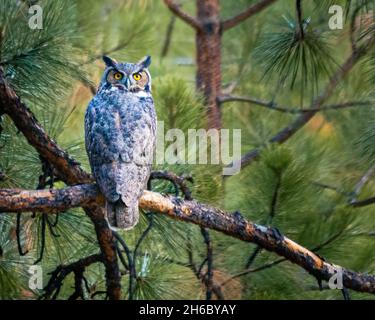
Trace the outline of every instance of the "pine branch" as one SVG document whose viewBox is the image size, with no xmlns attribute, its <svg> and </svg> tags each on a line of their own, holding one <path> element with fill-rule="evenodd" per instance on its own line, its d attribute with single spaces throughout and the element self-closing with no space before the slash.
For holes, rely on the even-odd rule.
<svg viewBox="0 0 375 320">
<path fill-rule="evenodd" d="M 143 210 L 165 215 L 171 218 L 191 223 L 220 232 L 246 242 L 252 242 L 269 251 L 273 252 L 302 267 L 309 273 L 318 279 L 327 281 L 337 273 L 341 273 L 343 278 L 343 284 L 346 288 L 361 292 L 375 293 L 375 276 L 355 272 L 330 263 L 312 252 L 284 236 L 276 229 L 256 224 L 241 217 L 237 214 L 231 214 L 220 209 L 192 200 L 185 200 L 145 190 L 140 200 L 140 206 Z M 10 212 L 31 211 L 29 207 L 23 206 L 22 211 L 17 205 L 17 200 L 22 200 L 28 194 L 30 207 L 46 211 L 46 207 L 42 204 L 39 209 L 35 204 L 40 203 L 39 190 L 15 192 L 15 190 L 1 190 L 0 205 L 2 211 Z M 71 203 L 66 202 L 64 210 L 70 209 L 72 202 L 78 206 L 80 202 L 85 203 L 90 195 L 93 202 L 100 195 L 96 185 L 86 185 L 70 187 L 60 190 L 59 196 L 64 197 L 64 193 L 68 193 L 72 197 L 78 199 L 72 199 Z M 46 197 L 50 202 L 52 209 L 55 198 L 52 194 Z M 86 196 L 80 188 L 90 191 Z M 76 192 L 71 192 L 73 187 Z"/>
<path fill-rule="evenodd" d="M 277 1 L 278 0 L 262 0 L 257 3 L 251 6 L 242 12 L 235 16 L 222 21 L 222 29 L 225 31 L 236 26 L 254 15 L 262 11 L 270 5 Z"/>
<path fill-rule="evenodd" d="M 31 111 L 20 99 L 11 87 L 7 83 L 0 67 L 0 113 L 6 113 L 12 120 L 19 131 L 23 133 L 30 145 L 34 147 L 41 157 L 51 165 L 56 171 L 59 179 L 69 185 L 89 182 L 93 181 L 91 175 L 84 171 L 80 166 L 78 162 L 71 158 L 67 152 L 59 147 L 56 142 L 49 137 L 37 120 Z M 112 299 L 119 299 L 121 295 L 120 274 L 117 261 L 116 248 L 111 230 L 105 218 L 105 210 L 97 203 L 93 203 L 83 207 L 85 213 L 89 216 L 95 227 L 99 245 L 104 258 L 103 262 L 105 266 L 108 298 Z M 37 192 L 44 192 L 40 190 Z"/>
<path fill-rule="evenodd" d="M 165 5 L 169 8 L 169 10 L 182 20 L 191 26 L 195 29 L 200 30 L 202 29 L 201 23 L 199 22 L 197 18 L 190 15 L 181 9 L 181 6 L 178 4 L 173 0 L 164 0 Z"/>
<path fill-rule="evenodd" d="M 178 189 L 180 189 L 184 196 L 185 200 L 192 200 L 191 192 L 187 185 L 186 186 L 186 181 L 193 183 L 193 179 L 191 176 L 187 175 L 179 176 L 174 173 L 175 172 L 165 171 L 153 171 L 150 176 L 149 181 L 150 182 L 153 180 L 164 180 L 172 182 L 176 190 L 176 197 L 178 194 Z M 150 187 L 149 190 L 151 189 Z"/>
<path fill-rule="evenodd" d="M 44 299 L 56 299 L 59 293 L 64 280 L 72 271 L 75 275 L 75 290 L 69 299 L 76 299 L 80 297 L 83 298 L 82 282 L 83 280 L 83 273 L 86 267 L 90 266 L 92 264 L 102 261 L 102 256 L 99 254 L 93 254 L 95 255 L 88 256 L 68 265 L 61 265 L 56 268 L 51 274 L 51 278 L 44 289 L 44 293 L 41 298 Z"/>
<path fill-rule="evenodd" d="M 317 112 L 321 112 L 329 110 L 336 110 L 354 107 L 375 106 L 375 101 L 358 101 L 346 102 L 324 106 L 317 108 L 308 108 L 290 107 L 278 106 L 278 104 L 272 101 L 269 102 L 252 97 L 248 96 L 225 95 L 218 97 L 219 103 L 223 104 L 229 102 L 245 102 L 263 107 L 271 110 L 278 111 L 284 113 L 296 114 L 307 113 L 313 111 Z"/>
<path fill-rule="evenodd" d="M 360 179 L 356 185 L 355 186 L 353 191 L 351 195 L 350 203 L 356 202 L 358 197 L 361 192 L 363 188 L 367 183 L 372 176 L 374 175 L 375 171 L 375 165 L 372 165 L 365 173 Z"/>
<path fill-rule="evenodd" d="M 357 207 L 362 207 L 374 204 L 375 202 L 375 197 L 371 197 L 363 200 L 354 201 L 350 203 L 351 206 L 355 207 L 359 208 Z"/>
<path fill-rule="evenodd" d="M 30 145 L 32 145 L 43 159 L 53 165 L 55 169 L 59 172 L 63 181 L 69 184 L 86 183 L 92 181 L 91 176 L 82 169 L 77 162 L 68 155 L 67 152 L 60 148 L 55 141 L 50 138 L 38 122 L 34 115 L 20 99 L 13 90 L 7 83 L 2 71 L 0 69 L 0 110 L 9 116 L 13 121 L 18 130 L 23 133 Z"/>
<path fill-rule="evenodd" d="M 322 93 L 316 98 L 314 100 L 311 106 L 311 110 L 302 114 L 294 121 L 291 124 L 280 131 L 268 141 L 268 143 L 275 144 L 281 144 L 285 142 L 308 123 L 314 116 L 318 112 L 317 109 L 321 109 L 324 104 L 333 93 L 338 85 L 361 59 L 375 43 L 375 36 L 372 36 L 367 42 L 351 54 L 330 79 Z M 259 157 L 261 150 L 268 144 L 264 144 L 263 146 L 253 149 L 241 157 L 242 158 L 234 162 L 240 162 L 241 169 L 242 168 L 250 164 Z M 234 167 L 233 162 L 227 166 L 230 167 Z"/>
<path fill-rule="evenodd" d="M 348 206 L 356 208 L 364 207 L 375 203 L 375 197 L 371 197 L 361 200 L 357 200 L 357 197 L 360 191 L 363 187 L 372 174 L 373 167 L 371 167 L 362 177 L 355 187 L 354 191 L 352 192 L 346 192 L 336 187 L 321 183 L 315 182 L 313 183 L 317 186 L 325 189 L 329 189 L 332 190 L 341 195 L 348 198 L 347 202 Z"/>
<path fill-rule="evenodd" d="M 233 275 L 221 283 L 220 286 L 221 287 L 225 286 L 226 284 L 235 279 L 246 275 L 252 273 L 260 272 L 273 267 L 280 264 L 281 263 L 288 261 L 288 259 L 284 258 L 282 258 L 266 264 L 256 268 L 251 268 L 249 267 Z M 344 231 L 339 232 L 328 239 L 311 250 L 313 253 L 317 252 L 329 244 L 330 244 L 338 238 L 343 232 Z"/>
</svg>

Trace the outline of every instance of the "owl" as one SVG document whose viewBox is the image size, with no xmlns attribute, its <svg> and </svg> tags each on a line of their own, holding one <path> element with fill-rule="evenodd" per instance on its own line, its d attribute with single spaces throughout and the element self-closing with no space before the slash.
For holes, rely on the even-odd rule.
<svg viewBox="0 0 375 320">
<path fill-rule="evenodd" d="M 138 201 L 147 184 L 150 174 L 155 149 L 157 120 L 151 90 L 151 76 L 148 69 L 152 59 L 148 56 L 137 63 L 119 63 L 109 57 L 103 56 L 106 67 L 96 94 L 88 105 L 85 115 L 85 145 L 93 175 L 106 200 L 106 209 L 108 222 L 111 228 L 130 229 L 137 224 L 139 217 Z"/>
</svg>

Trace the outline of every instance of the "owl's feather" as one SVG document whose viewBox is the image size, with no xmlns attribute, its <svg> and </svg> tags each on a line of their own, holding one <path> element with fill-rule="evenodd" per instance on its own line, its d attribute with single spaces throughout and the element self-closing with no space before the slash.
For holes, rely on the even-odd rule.
<svg viewBox="0 0 375 320">
<path fill-rule="evenodd" d="M 108 223 L 113 226 L 126 230 L 132 229 L 138 222 L 139 216 L 138 201 L 131 207 L 126 206 L 124 202 L 120 198 L 117 202 L 113 203 L 107 202 L 106 205 Z"/>
<path fill-rule="evenodd" d="M 146 186 L 150 174 L 154 151 L 156 132 L 156 116 L 151 95 L 143 97 L 134 93 L 112 87 L 107 89 L 100 90 L 90 103 L 85 116 L 85 133 L 86 147 L 94 177 L 107 202 L 107 217 L 111 226 L 126 229 L 133 227 L 138 222 L 138 200 Z"/>
</svg>

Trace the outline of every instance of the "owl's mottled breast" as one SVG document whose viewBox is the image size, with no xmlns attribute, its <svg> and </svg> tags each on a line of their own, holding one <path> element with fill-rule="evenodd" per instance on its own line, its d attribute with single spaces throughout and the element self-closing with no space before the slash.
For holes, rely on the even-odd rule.
<svg viewBox="0 0 375 320">
<path fill-rule="evenodd" d="M 144 139 L 149 138 L 143 135 L 154 134 L 156 129 L 156 116 L 151 96 L 145 97 L 139 97 L 131 93 L 121 91 L 120 89 L 114 88 L 109 90 L 103 90 L 91 101 L 86 112 L 85 122 L 86 130 L 86 144 L 89 155 L 91 165 L 93 166 L 120 160 L 126 162 L 133 161 L 133 154 L 135 147 Z"/>
</svg>

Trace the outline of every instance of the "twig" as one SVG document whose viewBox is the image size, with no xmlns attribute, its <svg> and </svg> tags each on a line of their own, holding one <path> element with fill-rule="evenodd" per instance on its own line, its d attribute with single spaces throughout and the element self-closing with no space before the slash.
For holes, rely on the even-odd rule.
<svg viewBox="0 0 375 320">
<path fill-rule="evenodd" d="M 17 213 L 16 224 L 16 231 L 17 245 L 18 251 L 21 256 L 25 256 L 28 252 L 28 250 L 24 251 L 23 252 L 21 241 L 21 234 L 20 236 L 21 230 L 21 213 Z"/>
<path fill-rule="evenodd" d="M 262 250 L 263 249 L 259 246 L 257 246 L 249 257 L 247 262 L 245 266 L 246 269 L 250 268 L 250 267 L 253 263 L 258 255 Z"/>
<path fill-rule="evenodd" d="M 178 4 L 173 0 L 164 0 L 164 2 L 171 12 L 172 12 L 178 17 L 189 25 L 198 30 L 201 30 L 202 28 L 201 24 L 197 18 L 190 15 L 181 9 L 181 6 Z"/>
<path fill-rule="evenodd" d="M 344 300 L 351 300 L 350 297 L 349 291 L 348 289 L 344 287 L 341 291 L 343 295 Z"/>
<path fill-rule="evenodd" d="M 374 204 L 375 202 L 375 197 L 371 197 L 363 200 L 356 201 L 349 203 L 350 206 L 358 208 L 358 207 L 362 207 Z"/>
<path fill-rule="evenodd" d="M 124 267 L 126 269 L 124 270 L 129 270 L 129 267 L 123 255 L 121 250 L 118 245 L 117 240 L 116 243 L 116 250 L 119 257 L 120 261 Z"/>
<path fill-rule="evenodd" d="M 46 216 L 46 219 L 47 225 L 49 229 L 52 236 L 56 238 L 60 237 L 60 235 L 59 235 L 55 232 L 53 223 L 50 221 L 48 216 Z M 55 222 L 57 220 L 56 218 Z"/>
<path fill-rule="evenodd" d="M 80 266 L 81 267 L 77 267 L 73 272 L 74 272 L 74 277 L 75 281 L 74 287 L 75 289 L 73 293 L 68 299 L 69 300 L 76 300 L 80 297 L 83 301 L 84 299 L 84 295 L 82 285 L 83 279 L 84 267 Z"/>
<path fill-rule="evenodd" d="M 206 300 L 211 300 L 212 298 L 213 276 L 213 249 L 212 244 L 208 230 L 205 228 L 201 228 L 201 233 L 204 239 L 204 241 L 206 245 L 206 255 L 207 267 L 207 271 L 204 278 L 205 279 L 206 291 Z"/>
<path fill-rule="evenodd" d="M 52 297 L 53 300 L 57 298 L 64 280 L 70 273 L 74 272 L 75 276 L 75 289 L 74 293 L 70 297 L 70 299 L 76 299 L 79 297 L 83 298 L 83 294 L 82 285 L 83 275 L 85 268 L 94 263 L 98 262 L 102 262 L 103 258 L 101 254 L 93 254 L 95 255 L 88 256 L 68 265 L 61 265 L 56 268 L 51 274 L 51 276 L 45 288 L 44 287 L 44 292 L 40 299 L 49 299 Z"/>
<path fill-rule="evenodd" d="M 276 209 L 279 191 L 281 186 L 282 177 L 282 173 L 278 171 L 276 179 L 276 183 L 272 197 L 270 205 L 270 210 L 266 221 L 267 225 L 271 224 L 274 217 L 276 213 Z M 262 250 L 261 246 L 257 246 L 254 250 L 252 254 L 250 256 L 245 266 L 246 270 L 247 268 L 248 270 L 253 263 L 258 255 Z"/>
<path fill-rule="evenodd" d="M 366 106 L 370 107 L 375 106 L 375 101 L 358 101 L 346 102 L 324 106 L 316 108 L 310 108 L 288 107 L 280 106 L 275 102 L 271 101 L 269 102 L 258 99 L 253 97 L 245 96 L 228 95 L 224 95 L 217 98 L 220 104 L 231 102 L 245 102 L 263 107 L 271 110 L 278 111 L 283 113 L 298 114 L 312 112 L 321 112 L 329 110 L 336 110 L 355 107 L 362 107 Z"/>
<path fill-rule="evenodd" d="M 314 185 L 321 188 L 325 189 L 332 190 L 341 195 L 347 197 L 351 195 L 351 193 L 345 191 L 340 189 L 340 188 L 323 183 L 315 181 L 314 180 L 313 185 Z"/>
<path fill-rule="evenodd" d="M 134 280 L 136 279 L 136 275 L 135 262 L 129 248 L 122 237 L 121 237 L 119 233 L 115 231 L 112 231 L 113 234 L 118 241 L 120 243 L 124 250 L 128 260 L 129 276 L 128 300 L 133 300 L 134 288 Z"/>
<path fill-rule="evenodd" d="M 360 179 L 356 185 L 355 186 L 351 195 L 351 198 L 349 199 L 349 203 L 352 203 L 357 201 L 357 199 L 363 188 L 367 183 L 371 177 L 372 177 L 375 172 L 375 165 L 372 165 L 365 173 Z"/>
<path fill-rule="evenodd" d="M 149 222 L 147 227 L 144 231 L 141 236 L 138 240 L 135 246 L 134 252 L 133 255 L 133 260 L 136 260 L 138 250 L 142 242 L 146 237 L 148 233 L 149 233 L 153 226 L 153 214 L 151 213 L 147 213 L 149 214 L 146 214 L 148 221 Z"/>
<path fill-rule="evenodd" d="M 231 18 L 222 21 L 222 28 L 224 31 L 234 27 L 236 26 L 247 19 L 260 12 L 266 8 L 270 5 L 277 1 L 278 0 L 262 0 L 257 3 L 251 6 L 239 14 Z"/>
<path fill-rule="evenodd" d="M 43 213 L 41 217 L 41 234 L 40 238 L 41 240 L 41 245 L 39 257 L 33 264 L 35 265 L 42 261 L 44 253 L 45 247 L 46 228 L 46 221 L 47 217 L 45 213 Z"/>
<path fill-rule="evenodd" d="M 150 176 L 150 181 L 157 179 L 164 180 L 166 180 L 172 182 L 175 188 L 175 195 L 178 196 L 178 189 L 180 189 L 182 193 L 183 193 L 186 200 L 192 200 L 191 192 L 189 188 L 186 184 L 186 181 L 193 183 L 193 178 L 189 175 L 185 175 L 179 176 L 172 172 L 168 171 L 153 171 Z M 148 188 L 149 190 L 152 188 Z"/>
<path fill-rule="evenodd" d="M 167 56 L 170 46 L 172 35 L 174 28 L 176 19 L 176 15 L 172 15 L 168 24 L 164 42 L 163 47 L 161 53 L 161 58 L 165 58 Z"/>
<path fill-rule="evenodd" d="M 355 187 L 353 192 L 349 192 L 343 191 L 336 187 L 321 183 L 317 182 L 313 183 L 318 186 L 323 188 L 332 190 L 343 196 L 348 197 L 347 201 L 348 205 L 349 206 L 357 208 L 363 207 L 374 204 L 375 202 L 375 197 L 370 197 L 366 199 L 361 200 L 357 200 L 357 198 L 358 194 L 366 183 L 373 173 L 375 169 L 375 167 L 371 167 L 362 177 Z"/>
<path fill-rule="evenodd" d="M 302 7 L 301 0 L 296 0 L 296 6 L 297 18 L 299 31 L 298 32 L 300 39 L 303 40 L 304 38 L 304 30 L 302 14 Z"/>
</svg>

